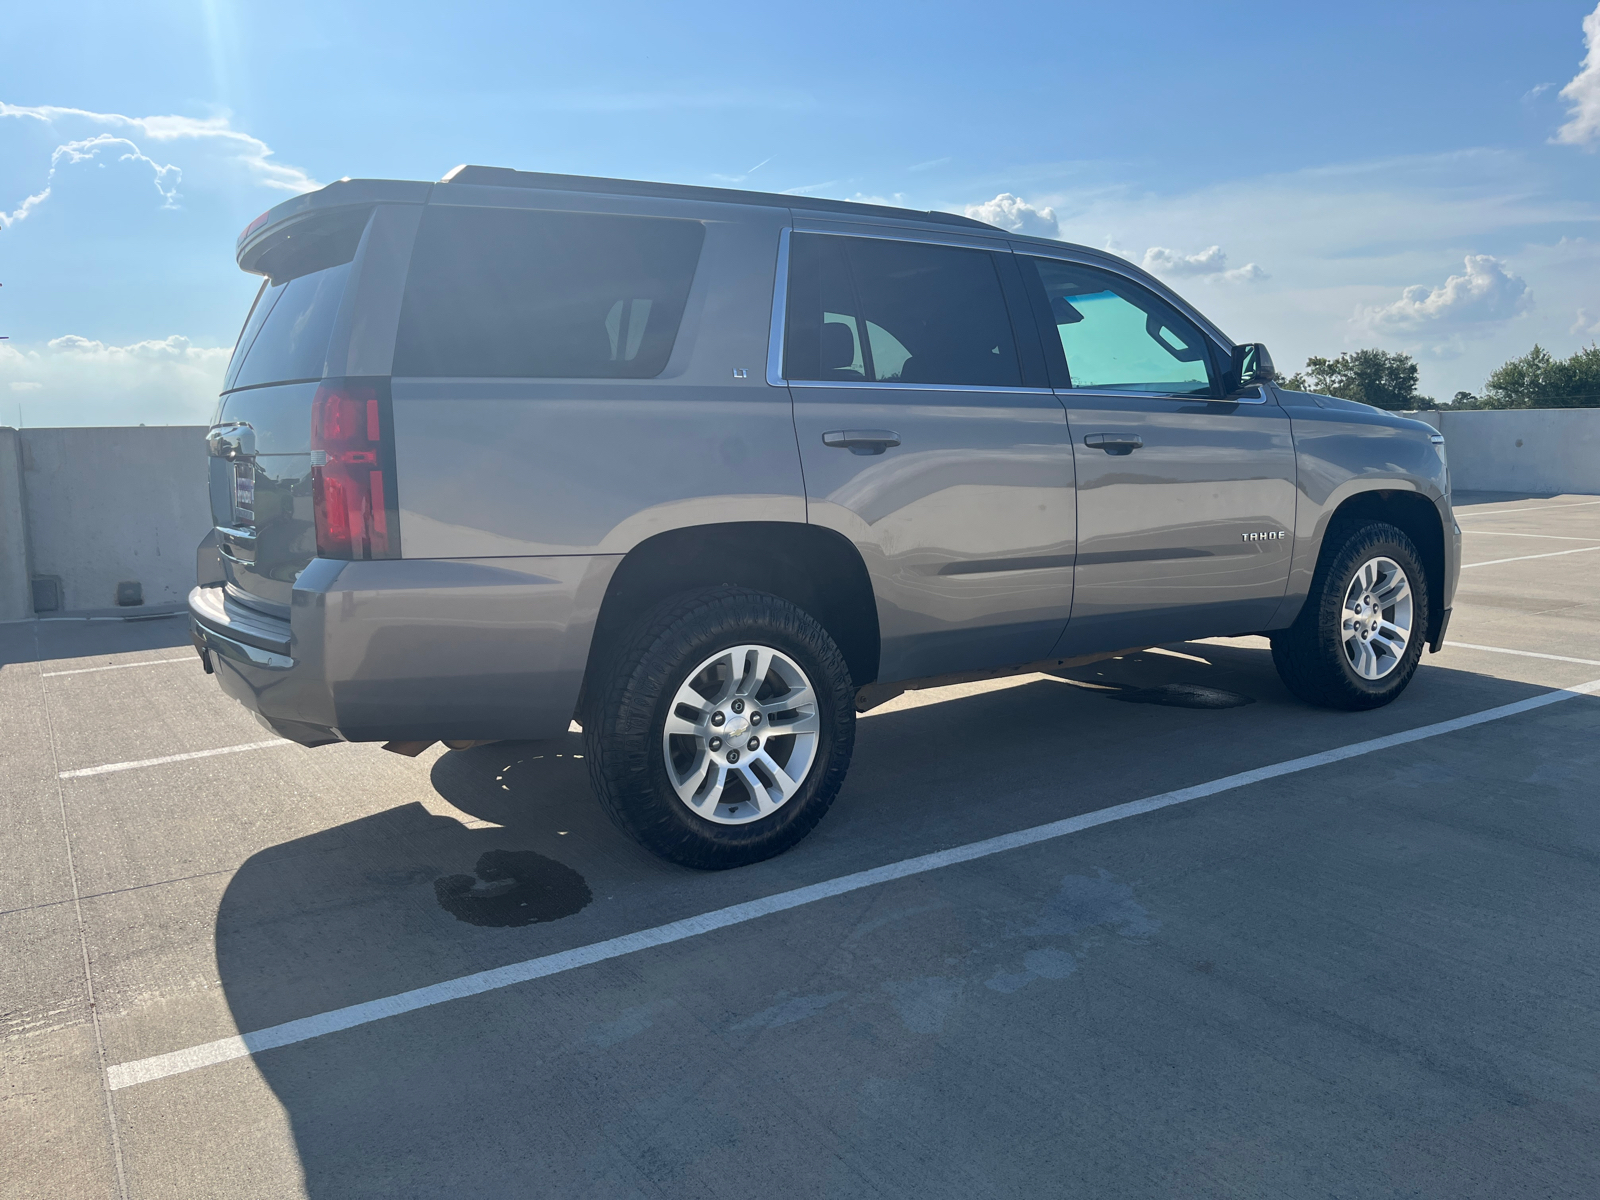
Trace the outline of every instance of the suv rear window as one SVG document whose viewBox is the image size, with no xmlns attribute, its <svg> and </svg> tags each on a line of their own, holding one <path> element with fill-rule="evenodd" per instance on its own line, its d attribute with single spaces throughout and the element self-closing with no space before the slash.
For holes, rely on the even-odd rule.
<svg viewBox="0 0 1600 1200">
<path fill-rule="evenodd" d="M 329 339 L 352 265 L 347 262 L 280 283 L 269 282 L 258 298 L 239 340 L 224 385 L 224 391 L 261 384 L 322 379 Z"/>
<path fill-rule="evenodd" d="M 704 239 L 702 223 L 678 219 L 527 210 L 437 206 L 425 212 L 409 268 L 392 371 L 397 376 L 564 378 L 649 378 L 660 374 L 670 357 Z"/>
</svg>

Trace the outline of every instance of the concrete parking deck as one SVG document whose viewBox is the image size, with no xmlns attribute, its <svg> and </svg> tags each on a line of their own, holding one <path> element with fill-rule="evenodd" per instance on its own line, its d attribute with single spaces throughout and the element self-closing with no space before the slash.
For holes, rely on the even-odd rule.
<svg viewBox="0 0 1600 1200">
<path fill-rule="evenodd" d="M 866 1196 L 1495 1197 L 1600 1195 L 1600 699 L 1581 692 L 1600 677 L 1600 497 L 1566 496 L 1460 502 L 1467 553 L 1450 640 L 1394 706 L 1364 715 L 1315 711 L 1286 695 L 1261 638 L 1188 643 L 1068 673 L 908 695 L 861 719 L 854 769 L 829 818 L 794 853 L 738 872 L 702 875 L 657 862 L 615 833 L 588 792 L 580 737 L 399 758 L 366 744 L 307 749 L 273 741 L 201 671 L 181 622 L 30 622 L 0 626 L 0 1197 Z M 1254 702 L 1203 710 L 1116 701 L 1161 683 L 1203 683 Z M 497 868 L 519 882 L 501 896 L 465 890 Z"/>
</svg>

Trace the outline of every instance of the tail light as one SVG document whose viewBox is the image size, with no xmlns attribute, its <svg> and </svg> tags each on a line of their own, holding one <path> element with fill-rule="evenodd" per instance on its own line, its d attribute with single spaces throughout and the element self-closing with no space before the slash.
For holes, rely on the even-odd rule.
<svg viewBox="0 0 1600 1200">
<path fill-rule="evenodd" d="M 312 496 L 318 556 L 326 558 L 363 560 L 400 557 L 394 482 L 392 438 L 387 427 L 390 417 L 386 381 L 337 379 L 324 381 L 317 390 L 312 407 Z"/>
</svg>

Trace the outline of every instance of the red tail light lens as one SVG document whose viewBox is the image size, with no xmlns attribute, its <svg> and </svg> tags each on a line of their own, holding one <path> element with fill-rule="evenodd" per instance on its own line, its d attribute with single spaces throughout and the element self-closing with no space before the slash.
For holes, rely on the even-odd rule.
<svg viewBox="0 0 1600 1200">
<path fill-rule="evenodd" d="M 389 409 L 387 390 L 380 381 L 343 379 L 326 381 L 319 386 L 313 402 L 311 438 L 313 508 L 318 556 L 326 558 L 363 560 L 400 557 L 394 498 L 392 452 L 386 434 Z"/>
</svg>

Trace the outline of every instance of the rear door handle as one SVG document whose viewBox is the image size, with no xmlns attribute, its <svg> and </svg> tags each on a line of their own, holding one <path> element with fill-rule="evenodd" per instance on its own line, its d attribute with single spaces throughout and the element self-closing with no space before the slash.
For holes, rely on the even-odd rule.
<svg viewBox="0 0 1600 1200">
<path fill-rule="evenodd" d="M 1092 433 L 1084 436 L 1084 445 L 1094 448 L 1099 448 L 1111 455 L 1126 455 L 1143 446 L 1142 438 L 1137 435 L 1125 434 L 1119 435 Z"/>
<path fill-rule="evenodd" d="M 833 448 L 845 448 L 858 455 L 881 455 L 887 448 L 899 446 L 902 442 L 898 433 L 888 430 L 841 430 L 826 432 L 822 435 L 823 444 Z"/>
</svg>

